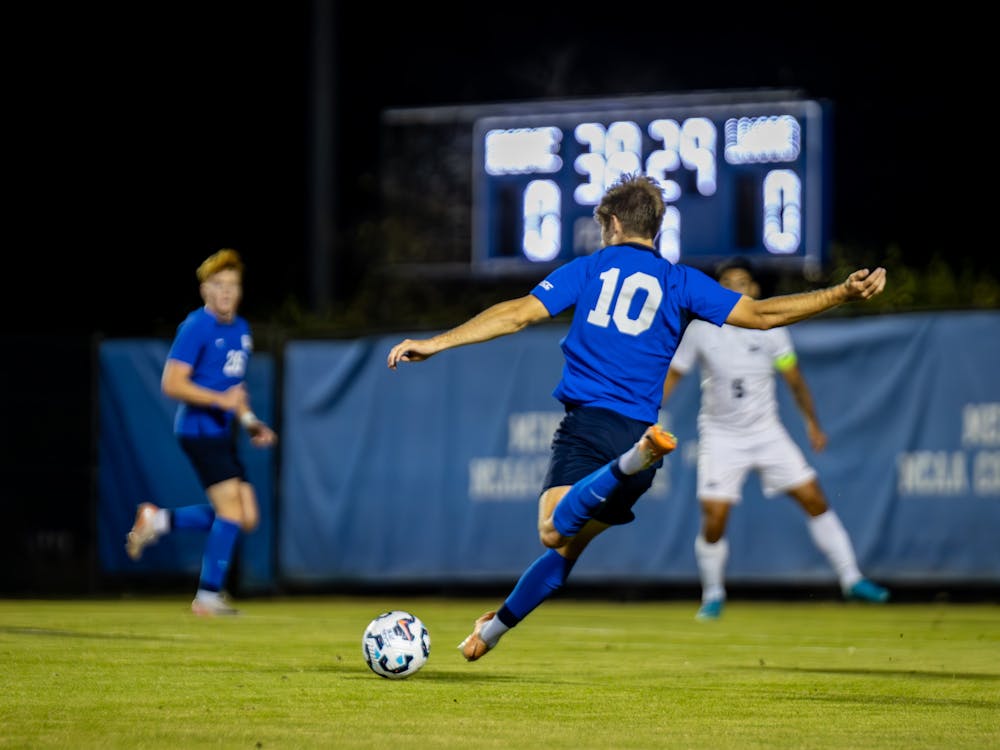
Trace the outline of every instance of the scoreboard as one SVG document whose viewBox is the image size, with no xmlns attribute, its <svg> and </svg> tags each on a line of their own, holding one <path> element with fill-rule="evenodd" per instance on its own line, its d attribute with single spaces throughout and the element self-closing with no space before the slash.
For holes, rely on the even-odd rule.
<svg viewBox="0 0 1000 750">
<path fill-rule="evenodd" d="M 473 120 L 472 265 L 476 271 L 501 274 L 562 263 L 600 248 L 600 230 L 593 213 L 606 188 L 625 172 L 642 172 L 655 178 L 663 189 L 668 208 L 656 242 L 659 253 L 667 259 L 705 268 L 731 255 L 744 255 L 760 267 L 800 270 L 806 276 L 817 275 L 829 259 L 831 106 L 827 103 L 778 92 L 710 93 L 704 94 L 525 104 Z"/>
</svg>

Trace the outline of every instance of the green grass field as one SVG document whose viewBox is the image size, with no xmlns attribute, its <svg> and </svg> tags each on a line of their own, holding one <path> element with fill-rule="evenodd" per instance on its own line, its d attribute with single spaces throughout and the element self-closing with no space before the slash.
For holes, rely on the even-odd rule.
<svg viewBox="0 0 1000 750">
<path fill-rule="evenodd" d="M 0 600 L 0 747 L 33 748 L 653 748 L 949 748 L 1000 748 L 1000 608 L 993 604 L 894 604 L 878 606 L 836 602 L 731 602 L 723 619 L 713 623 L 694 622 L 695 602 L 600 602 L 557 599 L 545 603 L 479 662 L 467 664 L 456 649 L 476 616 L 499 601 L 403 597 L 248 599 L 237 618 L 202 620 L 188 613 L 189 598 L 61 601 Z M 432 638 L 431 658 L 421 671 L 405 680 L 386 680 L 369 671 L 361 655 L 360 639 L 366 623 L 381 610 L 406 608 L 424 619 Z"/>
</svg>

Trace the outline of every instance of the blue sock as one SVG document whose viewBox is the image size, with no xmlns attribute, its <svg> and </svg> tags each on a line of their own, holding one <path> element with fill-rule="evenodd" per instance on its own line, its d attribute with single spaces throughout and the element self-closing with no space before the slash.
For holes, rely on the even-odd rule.
<svg viewBox="0 0 1000 750">
<path fill-rule="evenodd" d="M 549 549 L 539 557 L 526 569 L 509 595 L 497 615 L 502 622 L 509 627 L 513 627 L 546 599 L 562 587 L 576 561 L 566 559 L 553 549 Z"/>
<path fill-rule="evenodd" d="M 209 530 L 215 518 L 215 512 L 211 505 L 207 504 L 187 506 L 170 510 L 170 530 L 179 529 Z"/>
<path fill-rule="evenodd" d="M 216 517 L 212 524 L 208 537 L 202 563 L 202 567 L 199 582 L 199 588 L 209 591 L 221 591 L 240 530 L 240 526 L 233 522 L 222 518 Z"/>
<path fill-rule="evenodd" d="M 557 505 L 553 514 L 553 523 L 557 531 L 564 537 L 574 536 L 591 517 L 594 512 L 625 476 L 618 466 L 618 459 L 616 459 L 574 484 Z"/>
</svg>

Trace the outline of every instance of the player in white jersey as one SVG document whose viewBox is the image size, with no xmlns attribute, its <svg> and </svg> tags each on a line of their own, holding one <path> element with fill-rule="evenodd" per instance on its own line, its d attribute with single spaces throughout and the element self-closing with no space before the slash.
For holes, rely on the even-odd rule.
<svg viewBox="0 0 1000 750">
<path fill-rule="evenodd" d="M 837 574 L 845 598 L 882 603 L 889 599 L 889 591 L 860 574 L 851 540 L 834 510 L 829 507 L 815 471 L 781 422 L 776 397 L 775 372 L 782 374 L 803 417 L 812 449 L 822 452 L 828 440 L 818 421 L 811 394 L 799 368 L 791 338 L 786 327 L 758 330 L 726 325 L 719 327 L 697 319 L 690 322 L 672 360 L 664 386 L 664 402 L 683 375 L 698 366 L 701 374 L 701 404 L 698 417 L 697 493 L 702 513 L 701 531 L 694 542 L 702 589 L 702 604 L 696 616 L 700 621 L 719 618 L 726 598 L 724 575 L 729 546 L 724 534 L 731 506 L 741 500 L 742 489 L 750 471 L 757 471 L 765 497 L 787 494 L 808 514 L 808 527 L 811 537 Z M 761 293 L 748 261 L 736 257 L 716 269 L 720 285 L 756 299 Z"/>
</svg>

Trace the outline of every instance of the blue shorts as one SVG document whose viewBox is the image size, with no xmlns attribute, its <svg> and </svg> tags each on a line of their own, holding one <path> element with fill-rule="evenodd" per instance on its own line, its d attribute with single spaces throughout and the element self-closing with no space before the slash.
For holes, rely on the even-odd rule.
<svg viewBox="0 0 1000 750">
<path fill-rule="evenodd" d="M 636 420 L 600 407 L 567 407 L 567 413 L 557 429 L 552 442 L 552 452 L 542 491 L 552 487 L 572 485 L 621 455 L 636 443 L 648 427 L 649 423 Z M 656 470 L 663 464 L 662 459 L 652 467 L 629 477 L 615 489 L 593 515 L 593 519 L 609 525 L 621 525 L 629 523 L 636 518 L 631 508 L 652 484 Z"/>
<path fill-rule="evenodd" d="M 231 436 L 215 437 L 191 437 L 179 436 L 179 444 L 191 462 L 204 488 L 235 477 L 246 480 L 246 472 L 237 450 L 236 433 Z"/>
</svg>

